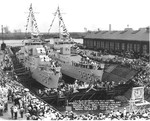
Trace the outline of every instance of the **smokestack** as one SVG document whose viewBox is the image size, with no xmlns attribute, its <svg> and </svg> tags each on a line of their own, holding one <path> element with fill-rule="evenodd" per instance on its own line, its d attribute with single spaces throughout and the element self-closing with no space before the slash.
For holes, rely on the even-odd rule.
<svg viewBox="0 0 150 121">
<path fill-rule="evenodd" d="M 111 24 L 109 24 L 109 31 L 111 31 Z"/>
</svg>

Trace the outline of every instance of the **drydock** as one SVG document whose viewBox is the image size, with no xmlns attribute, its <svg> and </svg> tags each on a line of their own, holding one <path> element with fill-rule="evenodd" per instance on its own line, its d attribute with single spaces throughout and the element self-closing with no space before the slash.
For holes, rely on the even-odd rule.
<svg viewBox="0 0 150 121">
<path fill-rule="evenodd" d="M 15 54 L 18 50 L 14 47 L 15 48 L 9 48 L 8 50 L 9 54 L 12 59 L 14 67 L 14 72 L 17 76 L 18 81 L 24 85 L 25 87 L 29 88 L 31 92 L 32 92 L 40 98 L 44 100 L 50 104 L 51 105 L 57 108 L 58 107 L 64 105 L 62 106 L 66 106 L 67 104 L 67 102 L 72 102 L 76 100 L 104 100 L 115 99 L 113 98 L 119 95 L 125 95 L 123 94 L 134 86 L 135 85 L 131 82 L 129 82 L 129 83 L 117 86 L 111 90 L 100 89 L 96 91 L 91 89 L 90 91 L 86 91 L 83 89 L 79 90 L 79 92 L 78 93 L 74 93 L 66 92 L 64 96 L 62 97 L 57 93 L 56 93 L 49 95 L 47 93 L 43 93 L 40 95 L 38 95 L 37 91 L 41 89 L 45 88 L 45 87 L 33 79 L 30 75 L 30 71 L 27 71 L 25 68 L 19 61 L 16 57 Z M 16 78 L 15 76 L 14 78 Z"/>
</svg>

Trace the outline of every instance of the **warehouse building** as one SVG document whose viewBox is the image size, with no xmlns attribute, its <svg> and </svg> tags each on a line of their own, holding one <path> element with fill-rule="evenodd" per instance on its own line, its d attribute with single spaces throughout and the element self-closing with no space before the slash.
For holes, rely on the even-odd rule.
<svg viewBox="0 0 150 121">
<path fill-rule="evenodd" d="M 100 50 L 106 50 L 110 52 L 119 52 L 132 51 L 136 53 L 145 54 L 143 55 L 149 54 L 149 35 L 150 31 L 149 27 L 145 28 L 141 28 L 138 30 L 136 30 L 136 31 L 131 28 L 127 28 L 122 31 L 106 31 L 88 32 L 88 34 L 84 37 L 83 41 L 83 45 L 87 48 L 85 49 Z"/>
</svg>

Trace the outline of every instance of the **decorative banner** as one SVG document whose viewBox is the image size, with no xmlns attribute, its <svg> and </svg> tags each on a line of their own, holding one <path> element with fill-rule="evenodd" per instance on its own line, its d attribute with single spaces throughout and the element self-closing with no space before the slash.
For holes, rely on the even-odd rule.
<svg viewBox="0 0 150 121">
<path fill-rule="evenodd" d="M 61 29 L 62 29 L 62 33 L 60 33 L 64 36 L 66 36 L 66 38 L 70 39 L 70 35 L 67 30 L 63 21 L 63 19 L 60 12 L 59 8 L 58 6 L 57 13 L 58 11 L 58 16 Z"/>
<path fill-rule="evenodd" d="M 131 99 L 135 102 L 142 101 L 144 101 L 144 87 L 134 87 L 132 90 L 132 95 Z"/>
<path fill-rule="evenodd" d="M 49 29 L 48 32 L 50 32 L 52 26 L 56 16 L 57 14 L 57 10 L 54 14 L 54 19 L 53 19 Z"/>
<path fill-rule="evenodd" d="M 37 23 L 33 12 L 32 5 L 31 3 L 29 10 L 30 11 L 28 16 L 27 19 L 26 32 L 27 33 L 28 26 L 29 22 L 29 19 L 32 23 L 31 22 L 32 25 L 30 26 L 33 26 L 33 24 L 36 30 L 38 34 L 39 33 L 40 33 L 38 29 Z M 32 28 L 33 27 L 31 27 L 31 28 Z M 32 30 L 32 32 L 33 32 L 33 31 Z"/>
<path fill-rule="evenodd" d="M 72 38 L 71 38 L 69 33 L 66 28 L 61 14 L 60 12 L 59 5 L 57 9 L 57 10 L 54 14 L 54 19 L 53 19 L 49 29 L 48 32 L 50 32 L 52 26 L 56 16 L 58 13 L 59 25 L 59 29 L 60 35 L 62 38 L 66 38 L 70 41 L 72 41 Z"/>
</svg>

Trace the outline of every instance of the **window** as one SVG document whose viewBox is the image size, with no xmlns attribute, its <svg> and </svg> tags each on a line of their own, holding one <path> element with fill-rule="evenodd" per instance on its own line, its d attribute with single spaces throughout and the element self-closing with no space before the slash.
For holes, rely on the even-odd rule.
<svg viewBox="0 0 150 121">
<path fill-rule="evenodd" d="M 97 43 L 95 39 L 94 42 L 94 47 L 95 47 Z"/>
<path fill-rule="evenodd" d="M 105 42 L 101 41 L 101 48 L 104 48 L 104 43 Z"/>
<path fill-rule="evenodd" d="M 125 50 L 125 43 L 122 43 L 121 49 L 124 50 Z"/>
<path fill-rule="evenodd" d="M 94 41 L 90 40 L 90 45 L 89 43 L 90 47 L 93 47 L 93 42 Z"/>
<path fill-rule="evenodd" d="M 130 47 L 128 42 L 127 45 L 127 51 L 130 51 Z"/>
<path fill-rule="evenodd" d="M 119 43 L 115 43 L 115 50 L 119 50 L 120 48 L 119 47 Z"/>
<path fill-rule="evenodd" d="M 137 52 L 140 52 L 140 46 L 141 45 L 137 44 Z"/>
<path fill-rule="evenodd" d="M 97 41 L 97 48 L 100 48 L 100 41 Z"/>
<path fill-rule="evenodd" d="M 109 50 L 109 42 L 105 42 L 105 48 Z"/>
<path fill-rule="evenodd" d="M 134 44 L 133 50 L 136 52 L 137 52 L 137 44 Z"/>
<path fill-rule="evenodd" d="M 89 40 L 87 40 L 86 45 L 88 48 L 89 46 Z"/>
<path fill-rule="evenodd" d="M 86 45 L 87 45 L 87 40 L 83 40 L 83 44 Z"/>
<path fill-rule="evenodd" d="M 143 45 L 143 52 L 144 54 L 147 53 L 147 45 Z"/>
<path fill-rule="evenodd" d="M 110 42 L 110 49 L 113 50 L 114 50 L 114 42 Z"/>
<path fill-rule="evenodd" d="M 129 50 L 132 51 L 133 50 L 132 45 L 132 43 L 130 43 L 129 46 Z"/>
<path fill-rule="evenodd" d="M 89 46 L 89 40 L 87 40 L 86 45 L 88 48 Z"/>
</svg>

